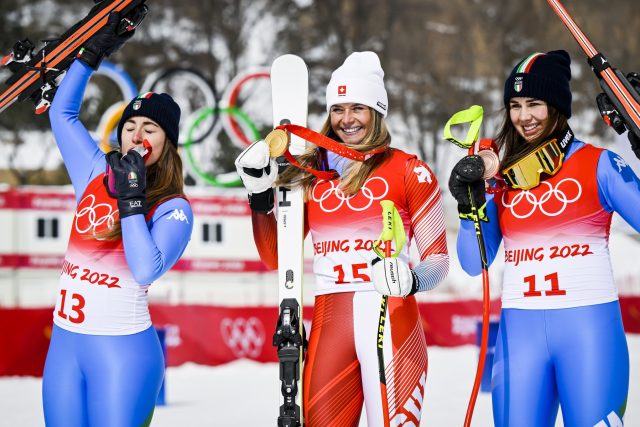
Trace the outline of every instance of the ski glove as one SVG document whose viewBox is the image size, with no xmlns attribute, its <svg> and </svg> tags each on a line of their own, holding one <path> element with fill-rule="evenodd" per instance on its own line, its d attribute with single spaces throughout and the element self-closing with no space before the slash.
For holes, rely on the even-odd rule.
<svg viewBox="0 0 640 427">
<path fill-rule="evenodd" d="M 372 261 L 372 281 L 376 290 L 382 295 L 397 296 L 409 296 L 415 294 L 418 288 L 418 282 L 416 274 L 412 271 L 407 263 L 398 257 L 378 258 Z"/>
<path fill-rule="evenodd" d="M 109 56 L 123 46 L 126 41 L 134 35 L 135 30 L 125 32 L 118 35 L 118 27 L 120 23 L 120 12 L 112 12 L 109 16 L 107 23 L 84 43 L 77 57 L 82 61 L 95 70 L 99 68 L 100 64 L 104 58 Z"/>
<path fill-rule="evenodd" d="M 252 210 L 257 212 L 268 213 L 274 208 L 274 196 L 272 187 L 278 175 L 278 166 L 277 161 L 269 156 L 269 149 L 264 140 L 258 140 L 248 147 L 236 158 L 235 163 L 236 169 L 245 187 L 249 193 L 249 203 Z"/>
<path fill-rule="evenodd" d="M 146 186 L 146 171 L 143 159 L 139 153 L 132 149 L 123 157 L 119 151 L 113 151 L 107 154 L 106 159 L 108 164 L 111 169 L 110 173 L 114 174 L 115 185 L 118 202 L 119 215 L 121 219 L 132 215 L 141 214 L 145 215 L 147 212 L 145 192 Z"/>
<path fill-rule="evenodd" d="M 471 201 L 469 197 L 468 185 L 471 187 L 473 200 L 478 212 L 479 218 L 484 221 L 488 221 L 485 211 L 486 200 L 485 189 L 485 183 L 482 178 L 484 171 L 484 164 L 480 156 L 472 155 L 463 158 L 454 166 L 448 184 L 451 193 L 458 203 L 458 209 L 460 218 L 465 219 L 472 219 Z"/>
</svg>

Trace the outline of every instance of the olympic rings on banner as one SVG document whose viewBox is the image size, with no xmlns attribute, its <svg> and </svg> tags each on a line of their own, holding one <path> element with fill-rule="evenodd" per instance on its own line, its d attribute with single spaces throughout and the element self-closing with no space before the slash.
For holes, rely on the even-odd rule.
<svg viewBox="0 0 640 427">
<path fill-rule="evenodd" d="M 195 69 L 183 67 L 175 67 L 159 70 L 149 75 L 142 86 L 141 93 L 150 92 L 165 92 L 171 95 L 181 108 L 180 135 L 179 145 L 185 145 L 185 137 L 192 122 L 198 116 L 201 109 L 207 107 L 214 108 L 218 107 L 218 97 L 212 84 L 202 73 Z M 198 143 L 204 140 L 212 131 L 216 124 L 218 116 L 207 117 L 207 121 L 203 123 L 198 133 L 192 135 L 191 143 Z"/>
<path fill-rule="evenodd" d="M 222 104 L 224 108 L 236 108 L 241 88 L 247 83 L 252 80 L 263 78 L 270 78 L 270 68 L 261 68 L 259 69 L 238 74 L 228 85 L 222 98 L 223 100 Z M 221 121 L 226 133 L 230 137 L 232 142 L 238 147 L 243 149 L 250 145 L 253 141 L 247 137 L 245 132 L 241 129 L 233 114 L 229 114 L 221 118 Z"/>
<path fill-rule="evenodd" d="M 196 113 L 199 113 L 195 120 L 188 130 L 185 142 L 183 146 L 185 150 L 188 162 L 194 173 L 204 182 L 216 187 L 221 187 L 225 188 L 242 186 L 242 182 L 235 171 L 215 176 L 206 172 L 199 167 L 195 160 L 192 150 L 192 136 L 197 127 L 211 115 L 217 116 L 221 113 L 225 113 L 230 116 L 233 116 L 240 120 L 250 130 L 255 141 L 260 138 L 260 134 L 255 125 L 244 112 L 236 108 L 215 108 L 205 107 Z"/>
</svg>

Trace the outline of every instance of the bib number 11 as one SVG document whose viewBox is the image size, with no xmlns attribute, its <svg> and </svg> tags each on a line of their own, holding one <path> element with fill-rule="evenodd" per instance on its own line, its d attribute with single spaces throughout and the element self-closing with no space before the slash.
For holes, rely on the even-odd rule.
<svg viewBox="0 0 640 427">
<path fill-rule="evenodd" d="M 560 289 L 559 284 L 558 276 L 557 271 L 544 276 L 546 282 L 550 283 L 551 289 L 543 291 L 545 296 L 553 296 L 566 295 L 566 290 Z M 524 297 L 537 297 L 542 296 L 542 291 L 536 289 L 536 275 L 532 275 L 524 278 L 524 282 L 528 285 L 529 290 L 524 292 Z"/>
</svg>

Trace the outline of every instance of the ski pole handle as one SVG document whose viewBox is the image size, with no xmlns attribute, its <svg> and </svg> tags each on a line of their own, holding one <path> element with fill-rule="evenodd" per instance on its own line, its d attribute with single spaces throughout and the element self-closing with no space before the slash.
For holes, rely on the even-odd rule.
<svg viewBox="0 0 640 427">
<path fill-rule="evenodd" d="M 373 250 L 380 258 L 397 257 L 400 253 L 406 241 L 406 235 L 404 231 L 404 225 L 400 216 L 392 200 L 384 200 L 380 202 L 382 209 L 383 229 L 381 235 L 373 244 Z M 396 252 L 392 253 L 392 241 L 395 241 L 396 247 Z M 384 241 L 384 250 L 380 248 Z"/>
<path fill-rule="evenodd" d="M 381 201 L 383 220 L 383 230 L 379 240 L 385 241 L 385 245 L 384 252 L 386 258 L 391 257 L 391 245 L 393 237 L 393 216 L 394 202 L 389 200 Z"/>
<path fill-rule="evenodd" d="M 273 129 L 265 138 L 265 142 L 269 148 L 270 157 L 275 158 L 283 155 L 287 150 L 289 146 L 290 142 L 290 134 L 282 129 Z"/>
</svg>

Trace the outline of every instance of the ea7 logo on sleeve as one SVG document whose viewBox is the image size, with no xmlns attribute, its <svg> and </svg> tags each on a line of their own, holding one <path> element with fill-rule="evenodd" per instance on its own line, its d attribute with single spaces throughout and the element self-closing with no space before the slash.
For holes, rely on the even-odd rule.
<svg viewBox="0 0 640 427">
<path fill-rule="evenodd" d="M 415 167 L 413 171 L 417 176 L 418 182 L 422 183 L 426 182 L 430 184 L 431 182 L 432 184 L 432 176 L 428 168 L 423 165 L 420 166 L 416 167 Z"/>
<path fill-rule="evenodd" d="M 185 222 L 189 224 L 188 218 L 182 209 L 174 209 L 174 211 L 167 217 L 168 221 L 172 219 Z"/>
</svg>

